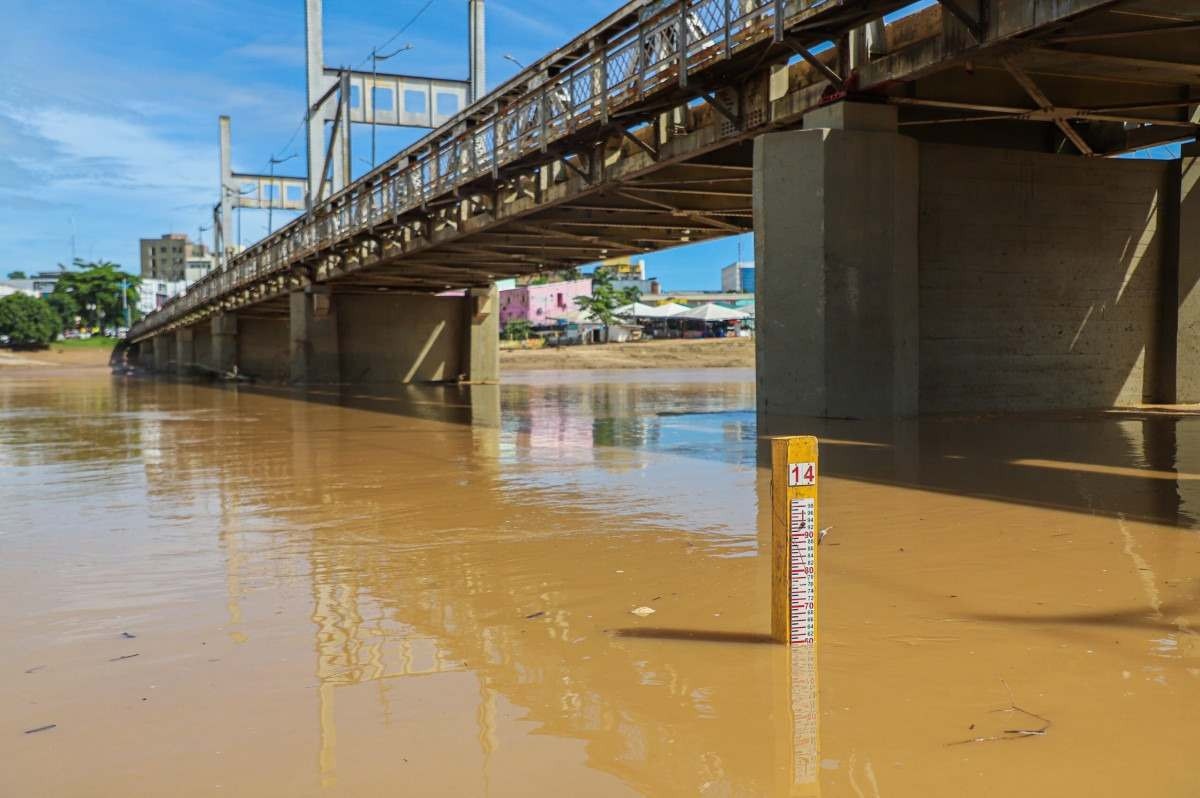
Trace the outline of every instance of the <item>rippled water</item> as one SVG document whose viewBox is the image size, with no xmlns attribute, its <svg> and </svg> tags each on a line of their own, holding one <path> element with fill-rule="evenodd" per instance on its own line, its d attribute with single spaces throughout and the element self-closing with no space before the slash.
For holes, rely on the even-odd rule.
<svg viewBox="0 0 1200 798">
<path fill-rule="evenodd" d="M 774 428 L 822 436 L 822 525 L 833 527 L 820 551 L 821 609 L 817 668 L 809 681 L 791 679 L 786 651 L 762 640 L 769 626 L 767 496 L 750 373 L 714 371 L 512 376 L 503 388 L 429 388 L 382 394 L 235 389 L 99 377 L 0 377 L 0 795 L 109 796 L 158 795 L 450 795 L 1196 796 L 1200 791 L 1195 749 L 1200 690 L 1200 417 L 1178 410 L 873 424 L 797 421 Z M 811 746 L 798 752 L 792 702 L 818 706 Z M 643 604 L 657 611 L 644 620 L 629 613 Z"/>
</svg>

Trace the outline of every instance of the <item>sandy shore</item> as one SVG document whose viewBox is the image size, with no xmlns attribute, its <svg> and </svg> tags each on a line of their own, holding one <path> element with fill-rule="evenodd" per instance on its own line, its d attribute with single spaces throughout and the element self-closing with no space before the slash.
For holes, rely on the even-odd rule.
<svg viewBox="0 0 1200 798">
<path fill-rule="evenodd" d="M 109 347 L 66 347 L 52 345 L 49 349 L 29 351 L 14 351 L 0 348 L 0 374 L 10 371 L 30 369 L 97 368 L 107 368 L 111 351 Z"/>
<path fill-rule="evenodd" d="M 501 366 L 503 370 L 522 371 L 637 369 L 644 368 L 684 369 L 723 368 L 754 368 L 754 344 L 752 339 L 706 339 L 698 340 L 646 341 L 636 343 L 566 347 L 557 349 L 501 350 Z M 0 348 L 0 374 L 35 369 L 44 370 L 107 368 L 110 349 L 99 347 L 64 347 L 55 345 L 45 350 L 15 352 Z"/>
<path fill-rule="evenodd" d="M 568 347 L 554 349 L 502 350 L 500 363 L 502 370 L 578 370 L 640 368 L 753 368 L 755 358 L 754 343 L 752 339 L 705 339 L 687 340 L 649 341 L 635 343 Z"/>
</svg>

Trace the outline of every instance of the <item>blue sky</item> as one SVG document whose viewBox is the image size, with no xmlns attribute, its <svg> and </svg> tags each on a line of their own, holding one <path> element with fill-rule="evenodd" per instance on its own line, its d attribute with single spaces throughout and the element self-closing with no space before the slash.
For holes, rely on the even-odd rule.
<svg viewBox="0 0 1200 798">
<path fill-rule="evenodd" d="M 137 271 L 137 239 L 179 230 L 195 237 L 199 225 L 208 224 L 218 185 L 217 116 L 232 115 L 235 171 L 264 172 L 269 157 L 299 156 L 278 170 L 296 175 L 303 168 L 304 142 L 297 128 L 304 110 L 303 0 L 117 0 L 113 2 L 5 0 L 4 30 L 0 40 L 0 202 L 0 278 L 10 270 L 37 271 L 70 262 L 72 250 L 83 259 L 108 258 Z M 487 0 L 488 85 L 496 85 L 518 70 L 503 54 L 528 64 L 605 16 L 620 0 Z M 426 0 L 325 0 L 326 63 L 356 65 L 413 17 Z M 426 12 L 392 47 L 411 41 L 413 48 L 387 63 L 395 71 L 458 78 L 466 78 L 466 0 L 434 0 Z M 671 290 L 718 288 L 720 267 L 736 259 L 740 242 L 743 259 L 754 257 L 750 235 L 647 255 L 648 271 Z M 394 153 L 422 132 L 386 128 L 378 130 L 380 159 Z M 267 212 L 243 211 L 240 240 L 247 244 L 267 234 Z M 367 167 L 357 159 L 369 153 L 369 131 L 364 125 L 355 133 L 356 172 Z M 287 216 L 274 214 L 277 227 Z"/>
<path fill-rule="evenodd" d="M 137 270 L 137 239 L 179 230 L 195 237 L 198 225 L 208 224 L 218 185 L 217 116 L 231 114 L 235 170 L 253 172 L 265 170 L 268 157 L 299 155 L 278 171 L 303 169 L 303 135 L 295 135 L 304 107 L 303 0 L 252 2 L 225 0 L 123 0 L 108 2 L 6 0 L 5 33 L 0 35 L 0 64 L 6 79 L 0 86 L 0 277 L 11 270 L 40 271 L 70 261 L 72 249 L 83 259 L 109 258 Z M 487 0 L 489 84 L 494 85 L 518 71 L 505 54 L 527 63 L 563 43 L 616 7 L 616 0 Z M 355 65 L 412 17 L 425 0 L 325 0 L 326 62 Z M 388 63 L 394 71 L 466 78 L 466 0 L 435 0 L 428 10 L 396 43 L 412 42 L 414 48 Z M 736 258 L 737 240 L 729 239 L 648 256 L 649 271 L 676 289 L 718 287 L 718 268 Z M 390 155 L 420 135 L 420 131 L 379 130 L 380 155 Z M 247 244 L 267 233 L 266 212 L 243 211 L 241 239 Z M 355 159 L 369 154 L 369 130 L 356 130 Z M 752 257 L 749 236 L 743 238 L 743 257 Z M 274 214 L 276 227 L 285 215 Z"/>
</svg>

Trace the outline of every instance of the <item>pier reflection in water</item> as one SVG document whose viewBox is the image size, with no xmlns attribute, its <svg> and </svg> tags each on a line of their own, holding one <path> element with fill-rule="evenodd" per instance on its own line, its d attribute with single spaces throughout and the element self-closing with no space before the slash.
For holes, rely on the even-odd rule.
<svg viewBox="0 0 1200 798">
<path fill-rule="evenodd" d="M 601 795 L 934 795 L 1195 794 L 1200 778 L 1189 765 L 1200 684 L 1200 540 L 1193 531 L 1200 495 L 1200 420 L 1182 411 L 933 420 L 916 423 L 792 422 L 823 437 L 823 523 L 834 526 L 822 550 L 819 751 L 794 751 L 789 653 L 767 642 L 767 472 L 761 462 L 749 373 L 517 376 L 503 387 L 412 389 L 392 394 L 221 389 L 200 385 L 90 380 L 0 380 L 0 669 L 0 704 L 14 734 L 0 735 L 2 793 L 51 795 L 226 794 Z M 1010 742 L 953 743 L 1002 735 L 1018 721 L 1002 710 L 1014 702 L 1053 721 L 1046 734 Z M 59 728 L 27 737 L 18 731 L 47 723 Z M 643 620 L 628 611 L 641 605 L 657 611 Z"/>
</svg>

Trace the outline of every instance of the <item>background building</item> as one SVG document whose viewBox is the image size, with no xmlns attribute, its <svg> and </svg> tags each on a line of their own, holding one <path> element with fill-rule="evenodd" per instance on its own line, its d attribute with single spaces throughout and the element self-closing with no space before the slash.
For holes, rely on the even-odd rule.
<svg viewBox="0 0 1200 798">
<path fill-rule="evenodd" d="M 576 297 L 589 296 L 592 289 L 592 280 L 584 279 L 542 284 L 521 286 L 500 292 L 500 323 L 502 327 L 515 320 L 525 320 L 535 327 L 555 324 L 554 319 L 579 308 L 574 301 Z"/>
<path fill-rule="evenodd" d="M 183 280 L 173 281 L 167 281 L 150 278 L 143 278 L 139 290 L 139 299 L 137 305 L 139 312 L 144 316 L 160 308 L 169 299 L 185 291 L 186 285 Z"/>
<path fill-rule="evenodd" d="M 729 265 L 721 269 L 721 288 L 723 292 L 736 293 L 748 293 L 753 294 L 755 290 L 755 263 L 741 261 Z"/>
<path fill-rule="evenodd" d="M 32 286 L 32 280 L 22 279 L 15 279 L 11 280 L 0 281 L 0 298 L 15 294 L 22 294 L 33 297 L 39 296 Z"/>
<path fill-rule="evenodd" d="M 140 276 L 145 279 L 161 280 L 170 282 L 185 281 L 187 274 L 188 260 L 194 257 L 198 259 L 208 256 L 204 244 L 191 244 L 184 233 L 170 233 L 154 239 L 140 239 Z"/>
<path fill-rule="evenodd" d="M 186 259 L 184 280 L 189 287 L 210 272 L 215 267 L 215 257 L 211 254 L 205 254 L 203 245 L 201 245 L 199 254 L 195 252 Z"/>
</svg>

